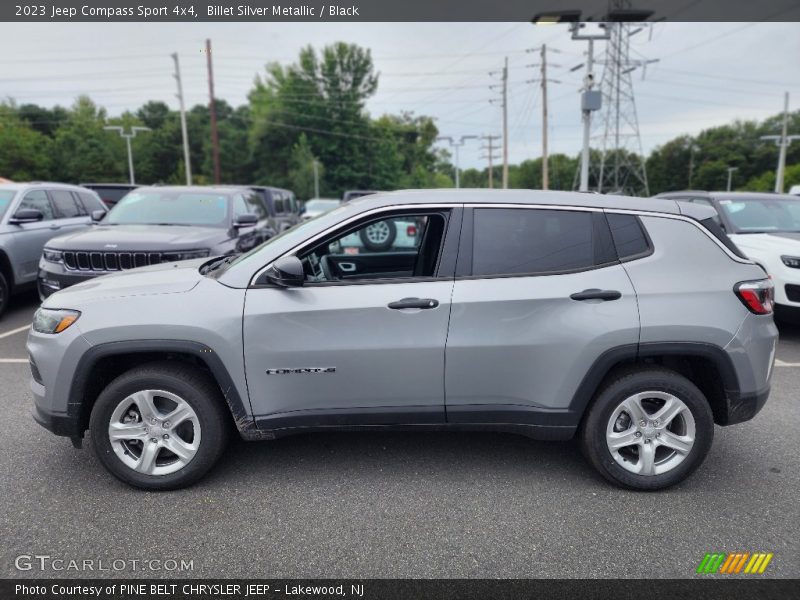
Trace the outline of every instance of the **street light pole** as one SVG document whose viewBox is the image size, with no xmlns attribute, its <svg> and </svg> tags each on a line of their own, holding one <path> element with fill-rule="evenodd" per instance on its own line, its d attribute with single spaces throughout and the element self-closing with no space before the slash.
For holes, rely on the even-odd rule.
<svg viewBox="0 0 800 600">
<path fill-rule="evenodd" d="M 150 127 L 136 126 L 131 127 L 131 131 L 126 133 L 122 126 L 105 126 L 104 129 L 108 131 L 117 131 L 121 137 L 126 140 L 128 163 L 130 184 L 135 185 L 134 165 L 133 162 L 131 140 L 136 137 L 137 132 L 151 131 Z"/>
<path fill-rule="evenodd" d="M 464 145 L 465 141 L 471 139 L 478 139 L 479 136 L 475 135 L 462 135 L 457 142 L 452 136 L 448 136 L 436 137 L 437 141 L 448 141 L 451 147 L 454 148 L 455 164 L 455 183 L 456 189 L 460 188 L 460 178 L 459 155 L 459 148 Z"/>
<path fill-rule="evenodd" d="M 732 187 L 732 175 L 734 171 L 738 170 L 738 167 L 728 167 L 727 170 L 727 184 L 726 191 L 730 192 Z"/>
</svg>

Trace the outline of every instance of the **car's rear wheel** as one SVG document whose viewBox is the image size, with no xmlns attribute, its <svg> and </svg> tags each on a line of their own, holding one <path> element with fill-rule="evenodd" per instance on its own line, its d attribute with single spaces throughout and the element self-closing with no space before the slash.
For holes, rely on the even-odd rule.
<svg viewBox="0 0 800 600">
<path fill-rule="evenodd" d="M 392 221 L 380 221 L 369 224 L 360 231 L 359 236 L 365 248 L 370 251 L 377 252 L 388 250 L 393 244 L 397 234 L 396 224 Z"/>
<path fill-rule="evenodd" d="M 582 448 L 588 459 L 602 475 L 615 484 L 631 489 L 652 490 L 666 488 L 683 480 L 701 464 L 710 449 L 714 431 L 713 418 L 709 404 L 700 390 L 688 379 L 670 370 L 653 367 L 643 367 L 620 374 L 599 391 L 583 423 L 580 434 Z"/>
<path fill-rule="evenodd" d="M 105 467 L 120 480 L 137 487 L 158 490 L 173 489 L 188 486 L 200 479 L 217 461 L 225 446 L 228 431 L 224 401 L 215 383 L 205 372 L 190 365 L 154 363 L 135 368 L 117 377 L 100 394 L 92 410 L 90 429 L 96 454 Z"/>
</svg>

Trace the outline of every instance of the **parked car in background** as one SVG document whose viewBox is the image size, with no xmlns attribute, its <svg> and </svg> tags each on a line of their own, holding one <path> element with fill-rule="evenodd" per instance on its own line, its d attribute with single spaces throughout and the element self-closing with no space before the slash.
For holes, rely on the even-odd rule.
<svg viewBox="0 0 800 600">
<path fill-rule="evenodd" d="M 284 231 L 300 222 L 301 218 L 301 212 L 299 204 L 295 196 L 294 192 L 284 189 L 266 186 L 246 186 L 250 189 L 260 194 L 263 199 L 267 212 L 267 218 L 269 225 L 276 234 Z"/>
<path fill-rule="evenodd" d="M 341 201 L 337 199 L 321 198 L 312 198 L 305 202 L 304 210 L 302 213 L 302 219 L 309 219 L 334 209 L 341 205 Z"/>
<path fill-rule="evenodd" d="M 52 238 L 64 233 L 74 233 L 88 229 L 92 220 L 91 214 L 96 211 L 96 216 L 102 216 L 107 210 L 97 193 L 78 186 L 55 183 L 0 183 L 0 315 L 7 308 L 11 294 L 35 286 L 39 261 L 45 244 Z"/>
<path fill-rule="evenodd" d="M 185 186 L 163 187 L 139 187 L 127 195 L 104 218 L 89 229 L 48 240 L 39 262 L 38 285 L 40 296 L 45 298 L 56 291 L 98 276 L 145 266 L 226 254 L 230 255 L 250 250 L 273 235 L 262 196 L 246 188 Z"/>
<path fill-rule="evenodd" d="M 345 203 L 357 198 L 378 193 L 377 191 L 371 190 L 351 190 L 349 191 L 345 191 L 342 199 L 342 203 Z"/>
<path fill-rule="evenodd" d="M 307 222 L 235 259 L 197 260 L 121 273 L 53 294 L 36 313 L 27 342 L 35 420 L 56 434 L 71 437 L 76 447 L 88 428 L 98 460 L 119 480 L 146 489 L 175 489 L 198 481 L 220 458 L 231 430 L 252 441 L 315 431 L 408 428 L 511 431 L 540 439 L 578 439 L 588 461 L 608 480 L 627 489 L 656 490 L 681 482 L 702 464 L 712 446 L 716 426 L 752 420 L 768 399 L 778 332 L 772 318 L 772 283 L 760 267 L 738 255 L 718 229 L 710 229 L 712 209 L 664 200 L 516 190 L 417 190 L 376 195 L 374 201 L 352 203 Z M 423 224 L 421 243 L 402 252 L 340 253 L 341 240 L 377 221 L 413 219 Z"/>
<path fill-rule="evenodd" d="M 800 185 L 794 185 L 792 186 L 791 186 L 788 193 L 792 195 L 795 195 L 800 196 Z"/>
<path fill-rule="evenodd" d="M 713 207 L 717 213 L 716 221 L 732 242 L 748 257 L 755 261 L 772 277 L 775 287 L 776 313 L 780 316 L 800 317 L 800 197 L 788 194 L 744 192 L 717 192 L 683 191 L 665 193 L 658 196 Z"/>
<path fill-rule="evenodd" d="M 100 197 L 107 207 L 111 208 L 123 197 L 129 192 L 139 186 L 127 183 L 82 183 L 81 186 L 95 191 Z"/>
</svg>

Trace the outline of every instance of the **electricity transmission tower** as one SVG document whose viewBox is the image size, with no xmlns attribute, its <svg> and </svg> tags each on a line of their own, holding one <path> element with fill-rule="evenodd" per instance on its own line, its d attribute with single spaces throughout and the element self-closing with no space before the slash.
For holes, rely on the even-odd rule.
<svg viewBox="0 0 800 600">
<path fill-rule="evenodd" d="M 608 34 L 605 57 L 597 62 L 603 65 L 603 72 L 600 84 L 603 105 L 596 120 L 591 146 L 597 150 L 592 160 L 592 172 L 597 191 L 649 196 L 649 189 L 644 161 L 631 73 L 639 67 L 643 68 L 657 60 L 633 59 L 630 55 L 630 38 L 647 26 L 637 22 L 613 21 L 606 23 Z M 624 10 L 630 7 L 630 0 L 611 0 L 610 9 Z"/>
</svg>

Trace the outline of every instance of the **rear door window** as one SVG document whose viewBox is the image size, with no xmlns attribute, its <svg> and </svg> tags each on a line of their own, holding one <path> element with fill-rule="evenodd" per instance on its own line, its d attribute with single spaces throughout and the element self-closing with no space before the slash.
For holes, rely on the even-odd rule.
<svg viewBox="0 0 800 600">
<path fill-rule="evenodd" d="M 592 212 L 584 211 L 537 209 L 500 209 L 489 208 L 474 210 L 474 231 L 472 255 L 472 276 L 539 274 L 549 274 L 590 268 L 608 260 L 608 240 L 598 235 Z"/>
<path fill-rule="evenodd" d="M 84 207 L 88 214 L 96 210 L 107 210 L 106 206 L 105 206 L 101 200 L 90 193 L 84 192 L 78 192 L 77 194 Z"/>
<path fill-rule="evenodd" d="M 64 190 L 50 190 L 49 193 L 55 208 L 56 218 L 73 218 L 81 216 L 85 214 L 82 208 L 73 196 L 71 192 Z"/>
</svg>

